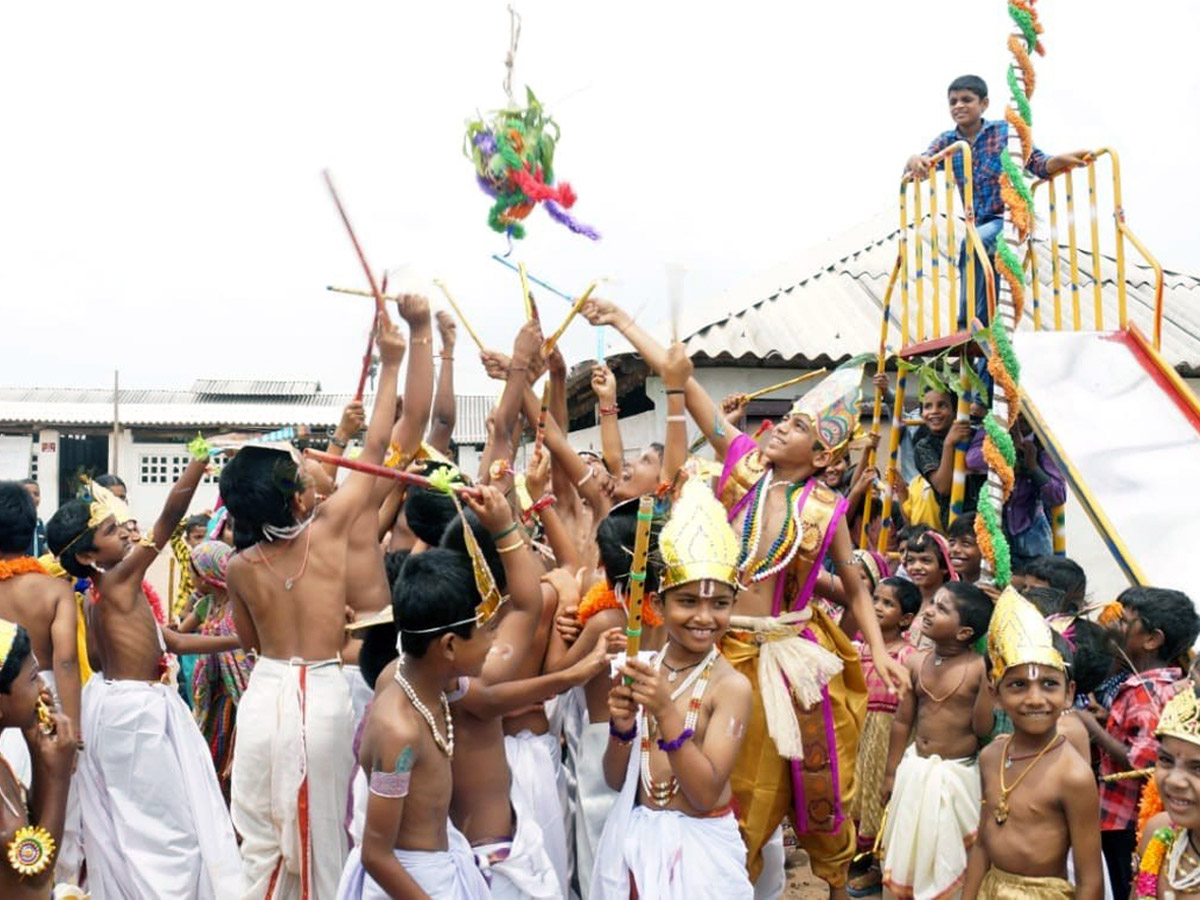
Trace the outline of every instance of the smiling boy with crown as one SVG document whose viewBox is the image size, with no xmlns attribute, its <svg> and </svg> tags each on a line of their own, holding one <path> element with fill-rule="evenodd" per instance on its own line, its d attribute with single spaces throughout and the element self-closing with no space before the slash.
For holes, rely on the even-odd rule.
<svg viewBox="0 0 1200 900">
<path fill-rule="evenodd" d="M 620 668 L 628 684 L 618 681 L 609 694 L 611 736 L 603 759 L 607 784 L 621 793 L 608 817 L 597 851 L 590 897 L 605 900 L 630 897 L 631 880 L 638 896 L 681 900 L 685 897 L 751 897 L 754 893 L 745 871 L 745 850 L 733 812 L 729 777 L 741 747 L 751 703 L 750 682 L 719 655 L 718 642 L 728 625 L 737 585 L 738 544 L 721 507 L 704 484 L 687 482 L 658 540 L 662 564 L 658 594 L 668 641 L 649 663 L 631 658 Z"/>
<path fill-rule="evenodd" d="M 853 560 L 844 499 L 813 477 L 848 451 L 857 426 L 862 370 L 852 368 L 834 372 L 798 401 L 762 447 L 726 422 L 716 404 L 693 377 L 687 384 L 684 397 L 690 414 L 724 463 L 717 493 L 741 542 L 738 567 L 743 588 L 737 596 L 729 629 L 720 646 L 726 659 L 749 678 L 756 691 L 743 749 L 731 777 L 752 880 L 763 874 L 762 849 L 790 811 L 800 846 L 808 851 L 814 873 L 830 885 L 831 895 L 841 895 L 856 845 L 854 826 L 846 813 L 853 789 L 856 750 L 866 705 L 866 687 L 857 653 L 840 629 L 810 601 L 815 593 L 829 592 L 830 580 L 822 575 L 822 560 L 830 556 L 882 679 L 897 691 L 907 682 L 907 673 L 887 653 L 868 592 Z M 663 372 L 667 351 L 613 303 L 592 299 L 581 310 L 593 325 L 612 324 L 627 338 L 654 372 Z M 768 873 L 773 884 L 761 887 L 782 891 L 783 871 Z"/>
</svg>

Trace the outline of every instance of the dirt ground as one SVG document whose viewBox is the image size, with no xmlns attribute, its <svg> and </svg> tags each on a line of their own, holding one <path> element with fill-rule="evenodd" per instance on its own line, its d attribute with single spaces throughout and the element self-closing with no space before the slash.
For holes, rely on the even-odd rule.
<svg viewBox="0 0 1200 900">
<path fill-rule="evenodd" d="M 803 851 L 794 851 L 795 864 L 787 869 L 787 884 L 783 896 L 784 900 L 825 900 L 828 896 L 828 889 L 825 883 L 813 875 L 809 867 L 807 857 Z"/>
</svg>

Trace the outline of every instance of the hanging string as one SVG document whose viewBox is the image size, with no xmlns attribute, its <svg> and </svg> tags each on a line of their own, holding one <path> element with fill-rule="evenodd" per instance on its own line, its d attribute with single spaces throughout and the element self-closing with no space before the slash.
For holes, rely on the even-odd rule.
<svg viewBox="0 0 1200 900">
<path fill-rule="evenodd" d="M 513 95 L 513 73 L 516 53 L 518 48 L 521 30 L 521 18 L 511 4 L 507 7 L 510 17 L 510 44 L 505 61 L 506 74 L 503 85 L 510 109 L 515 109 L 516 105 Z"/>
</svg>

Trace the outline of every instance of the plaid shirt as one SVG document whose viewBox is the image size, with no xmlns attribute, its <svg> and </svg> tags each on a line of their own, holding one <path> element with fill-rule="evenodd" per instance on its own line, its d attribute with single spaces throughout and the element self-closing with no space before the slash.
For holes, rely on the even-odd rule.
<svg viewBox="0 0 1200 900">
<path fill-rule="evenodd" d="M 1184 674 L 1175 666 L 1149 670 L 1130 676 L 1121 686 L 1113 699 L 1106 726 L 1107 733 L 1128 747 L 1128 769 L 1148 768 L 1154 764 L 1157 756 L 1157 741 L 1154 734 L 1162 707 L 1179 689 Z M 1125 830 L 1135 824 L 1140 791 L 1145 779 L 1138 778 L 1112 782 L 1099 782 L 1102 831 Z M 1100 774 L 1107 775 L 1126 770 L 1101 749 L 1100 756 Z"/>
<path fill-rule="evenodd" d="M 972 148 L 973 199 L 977 224 L 1002 217 L 1004 213 L 999 180 L 1002 172 L 1001 153 L 1008 141 L 1008 125 L 1005 120 L 984 120 L 973 141 L 967 138 L 954 129 L 944 132 L 931 143 L 925 155 L 931 156 L 960 140 L 966 141 Z M 1043 152 L 1034 148 L 1026 169 L 1038 178 L 1048 177 L 1046 165 L 1049 158 Z M 954 175 L 961 194 L 963 181 L 962 155 L 956 153 L 953 158 Z M 943 162 L 938 168 L 944 168 Z"/>
</svg>

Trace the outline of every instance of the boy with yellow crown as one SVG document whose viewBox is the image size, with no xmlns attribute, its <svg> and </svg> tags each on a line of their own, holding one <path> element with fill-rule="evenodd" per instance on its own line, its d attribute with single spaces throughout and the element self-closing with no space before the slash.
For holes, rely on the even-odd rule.
<svg viewBox="0 0 1200 900">
<path fill-rule="evenodd" d="M 823 558 L 830 556 L 882 679 L 897 692 L 907 681 L 907 672 L 887 654 L 868 593 L 852 557 L 852 544 L 845 521 L 846 501 L 814 477 L 848 450 L 857 425 L 862 371 L 848 368 L 834 372 L 800 400 L 772 432 L 763 448 L 727 423 L 713 400 L 693 378 L 686 383 L 685 400 L 690 414 L 724 463 L 717 494 L 741 543 L 738 565 L 740 583 L 729 630 L 721 643 L 724 656 L 752 682 L 755 699 L 746 728 L 746 741 L 731 778 L 752 881 L 763 873 L 762 849 L 790 811 L 800 845 L 808 851 L 814 873 L 829 884 L 831 896 L 842 896 L 856 845 L 854 827 L 846 812 L 853 791 L 856 748 L 866 705 L 866 687 L 857 653 L 838 627 L 810 602 L 814 593 L 829 592 L 829 580 L 821 578 Z M 663 372 L 667 351 L 608 300 L 589 300 L 581 310 L 593 325 L 613 324 L 633 345 L 654 372 Z M 767 874 L 761 887 L 776 896 L 783 888 L 781 870 Z"/>
<path fill-rule="evenodd" d="M 1200 852 L 1196 849 L 1200 827 L 1200 699 L 1197 688 L 1189 683 L 1165 704 L 1155 734 L 1159 741 L 1153 779 L 1164 809 L 1146 822 L 1138 848 L 1137 870 L 1133 884 L 1133 896 L 1139 900 L 1150 898 L 1173 898 L 1177 900 L 1200 897 Z"/>
<path fill-rule="evenodd" d="M 1010 716 L 1014 730 L 986 747 L 979 755 L 983 802 L 977 843 L 972 850 L 964 886 L 963 897 L 996 900 L 1077 898 L 1099 900 L 1105 892 L 1099 838 L 1099 803 L 1090 766 L 1069 744 L 1059 728 L 1060 716 L 1070 707 L 1074 692 L 1068 662 L 1057 647 L 1054 633 L 1036 608 L 1009 586 L 998 598 L 988 631 L 988 653 L 991 664 L 990 690 L 996 704 Z M 1073 858 L 1075 885 L 1068 882 L 1068 857 Z"/>
<path fill-rule="evenodd" d="M 0 618 L 0 728 L 22 729 L 33 763 L 30 790 L 26 791 L 6 758 L 0 755 L 0 846 L 6 858 L 0 862 L 0 895 L 8 900 L 43 900 L 51 896 L 57 850 L 63 838 L 69 785 L 76 756 L 75 731 L 68 717 L 50 713 L 42 696 L 43 690 L 28 632 L 21 626 Z M 55 896 L 83 896 L 76 888 L 72 894 L 64 890 Z"/>
<path fill-rule="evenodd" d="M 83 688 L 81 707 L 84 747 L 77 770 L 89 886 L 96 896 L 169 896 L 216 898 L 236 895 L 241 889 L 240 865 L 234 832 L 205 741 L 175 685 L 175 672 L 168 663 L 164 637 L 142 587 L 144 576 L 185 513 L 208 463 L 208 446 L 199 438 L 190 448 L 194 457 L 170 492 L 157 522 L 135 543 L 121 523 L 131 519 L 123 502 L 94 482 L 86 484 L 86 498 L 69 500 L 47 523 L 47 541 L 63 567 L 75 577 L 90 577 L 93 586 L 86 604 L 89 637 L 97 648 L 104 676 L 91 678 Z"/>
<path fill-rule="evenodd" d="M 659 537 L 661 565 L 658 595 L 668 640 L 649 663 L 629 658 L 621 668 L 626 683 L 619 682 L 610 690 L 610 741 L 603 760 L 607 785 L 622 792 L 609 815 L 597 851 L 589 897 L 601 900 L 627 900 L 633 887 L 639 897 L 679 900 L 696 897 L 751 898 L 754 892 L 745 872 L 745 849 L 733 814 L 730 776 L 743 741 L 752 700 L 750 682 L 719 655 L 718 642 L 728 626 L 738 585 L 738 544 L 722 508 L 702 482 L 687 482 Z"/>
</svg>

